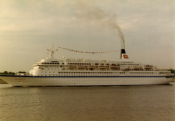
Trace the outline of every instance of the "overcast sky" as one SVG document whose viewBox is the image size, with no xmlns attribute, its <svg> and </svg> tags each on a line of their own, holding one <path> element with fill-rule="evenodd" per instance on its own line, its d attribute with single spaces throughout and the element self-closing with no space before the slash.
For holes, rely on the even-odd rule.
<svg viewBox="0 0 175 121">
<path fill-rule="evenodd" d="M 0 0 L 0 72 L 7 71 L 29 71 L 36 62 L 46 57 L 46 49 L 52 47 L 53 42 L 55 48 L 62 47 L 83 51 L 96 52 L 118 50 L 121 48 L 121 38 L 118 26 L 124 35 L 126 51 L 130 59 L 131 60 L 145 64 L 152 64 L 160 68 L 175 68 L 175 4 L 174 0 Z M 119 60 L 119 52 L 115 53 L 95 54 L 89 54 L 77 53 L 59 49 L 59 51 L 55 53 L 54 57 L 60 59 L 64 56 L 67 58 L 81 58 L 92 59 L 115 60 Z"/>
</svg>

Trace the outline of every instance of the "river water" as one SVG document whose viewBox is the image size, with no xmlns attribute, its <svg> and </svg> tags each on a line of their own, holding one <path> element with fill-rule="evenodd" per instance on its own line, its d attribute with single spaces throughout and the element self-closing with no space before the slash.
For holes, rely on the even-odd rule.
<svg viewBox="0 0 175 121">
<path fill-rule="evenodd" d="M 0 121 L 175 121 L 175 82 L 171 82 L 170 85 L 160 85 L 138 86 L 114 86 L 92 87 L 12 87 L 7 84 L 0 84 Z"/>
</svg>

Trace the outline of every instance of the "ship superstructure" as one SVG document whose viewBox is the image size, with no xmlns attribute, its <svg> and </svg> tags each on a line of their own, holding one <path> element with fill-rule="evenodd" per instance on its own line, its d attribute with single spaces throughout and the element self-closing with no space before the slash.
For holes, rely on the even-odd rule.
<svg viewBox="0 0 175 121">
<path fill-rule="evenodd" d="M 157 69 L 151 65 L 143 65 L 138 63 L 134 63 L 134 62 L 127 59 L 123 59 L 118 61 L 98 60 L 84 59 L 75 59 L 67 58 L 69 59 L 64 58 L 59 60 L 54 58 L 52 53 L 51 55 L 45 59 L 43 59 L 33 66 L 33 69 L 28 73 L 32 76 L 54 76 L 71 75 L 69 76 L 77 75 L 81 76 L 80 73 L 89 74 L 107 74 L 107 75 L 116 73 L 120 74 L 138 72 L 138 71 L 146 74 L 150 74 L 154 72 L 154 74 L 156 74 L 155 71 L 157 71 Z"/>
</svg>

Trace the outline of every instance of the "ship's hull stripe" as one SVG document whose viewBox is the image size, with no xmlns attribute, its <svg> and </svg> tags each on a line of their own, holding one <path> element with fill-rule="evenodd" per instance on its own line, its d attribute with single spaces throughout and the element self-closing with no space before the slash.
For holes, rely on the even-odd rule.
<svg viewBox="0 0 175 121">
<path fill-rule="evenodd" d="M 16 76 L 12 75 L 14 76 L 5 75 L 1 75 L 0 78 L 1 76 L 4 77 L 24 77 L 39 78 L 101 78 L 99 77 L 106 78 L 120 78 L 121 77 L 126 78 L 124 77 L 128 78 L 129 77 L 129 78 L 134 77 L 135 78 L 136 77 L 140 78 L 145 77 L 162 77 L 171 78 L 172 76 Z"/>
</svg>

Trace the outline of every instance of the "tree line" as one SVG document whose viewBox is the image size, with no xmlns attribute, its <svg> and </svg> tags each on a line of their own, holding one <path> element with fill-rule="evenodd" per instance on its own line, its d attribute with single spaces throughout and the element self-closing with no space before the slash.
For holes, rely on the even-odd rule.
<svg viewBox="0 0 175 121">
<path fill-rule="evenodd" d="M 5 71 L 0 73 L 1 74 L 6 74 L 11 75 L 15 75 L 15 72 L 11 72 Z M 27 73 L 24 71 L 20 71 L 17 73 Z"/>
<path fill-rule="evenodd" d="M 170 72 L 175 74 L 175 69 L 168 69 L 168 71 L 172 71 Z"/>
</svg>

